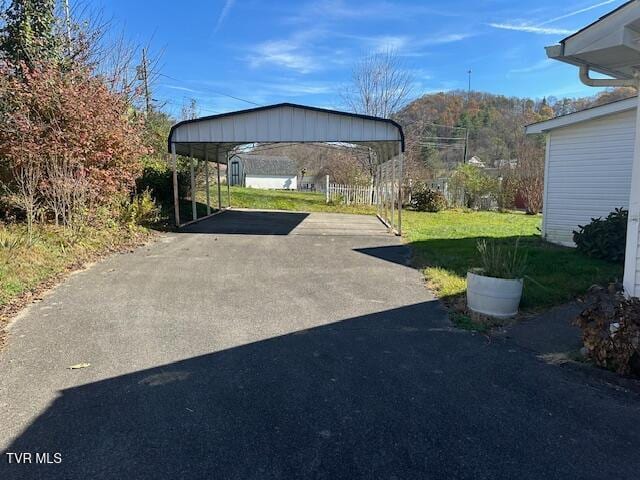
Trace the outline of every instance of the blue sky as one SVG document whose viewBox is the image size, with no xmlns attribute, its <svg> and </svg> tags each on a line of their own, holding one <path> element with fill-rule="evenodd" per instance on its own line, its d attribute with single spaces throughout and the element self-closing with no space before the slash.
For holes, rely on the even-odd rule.
<svg viewBox="0 0 640 480">
<path fill-rule="evenodd" d="M 123 28 L 130 39 L 144 44 L 152 37 L 152 50 L 164 49 L 162 73 L 154 92 L 155 98 L 166 102 L 166 109 L 175 114 L 187 98 L 197 98 L 201 114 L 209 114 L 251 107 L 249 103 L 220 95 L 229 94 L 261 105 L 286 101 L 331 108 L 341 108 L 339 92 L 349 80 L 353 63 L 368 53 L 392 48 L 400 55 L 405 68 L 411 71 L 415 81 L 413 96 L 444 90 L 467 88 L 467 70 L 472 69 L 472 89 L 501 94 L 534 97 L 553 96 L 581 96 L 595 93 L 596 89 L 584 87 L 579 82 L 576 68 L 546 59 L 544 47 L 553 44 L 622 4 L 625 0 L 455 0 L 407 1 L 373 0 L 362 2 L 351 0 L 288 1 L 228 0 L 144 1 L 120 0 L 96 0 L 106 15 Z"/>
</svg>

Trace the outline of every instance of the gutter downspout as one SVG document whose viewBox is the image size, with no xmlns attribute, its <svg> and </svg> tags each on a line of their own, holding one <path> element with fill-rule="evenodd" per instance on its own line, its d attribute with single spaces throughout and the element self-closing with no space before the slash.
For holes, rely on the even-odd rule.
<svg viewBox="0 0 640 480">
<path fill-rule="evenodd" d="M 634 87 L 638 88 L 638 73 L 636 72 L 633 79 L 595 79 L 590 77 L 590 69 L 589 65 L 580 65 L 579 70 L 579 77 L 582 83 L 591 87 Z"/>
<path fill-rule="evenodd" d="M 624 292 L 627 297 L 640 297 L 640 286 L 638 280 L 638 253 L 640 238 L 640 102 L 636 113 L 636 126 L 631 181 L 631 189 L 629 203 L 624 269 L 623 284 Z M 590 70 L 589 65 L 580 65 L 579 78 L 583 84 L 593 87 L 634 87 L 640 90 L 640 72 L 636 71 L 632 79 L 594 79 L 589 76 Z M 640 101 L 640 95 L 637 100 Z"/>
</svg>

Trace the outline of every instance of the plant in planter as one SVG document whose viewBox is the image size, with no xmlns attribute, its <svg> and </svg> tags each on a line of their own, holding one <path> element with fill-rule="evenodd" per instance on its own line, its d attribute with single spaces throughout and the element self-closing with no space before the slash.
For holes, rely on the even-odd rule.
<svg viewBox="0 0 640 480">
<path fill-rule="evenodd" d="M 516 315 L 523 291 L 523 280 L 527 262 L 526 255 L 519 250 L 519 238 L 513 247 L 501 246 L 494 241 L 480 240 L 477 246 L 482 266 L 481 268 L 470 270 L 467 275 L 467 306 L 474 312 L 497 318 L 508 318 Z"/>
</svg>

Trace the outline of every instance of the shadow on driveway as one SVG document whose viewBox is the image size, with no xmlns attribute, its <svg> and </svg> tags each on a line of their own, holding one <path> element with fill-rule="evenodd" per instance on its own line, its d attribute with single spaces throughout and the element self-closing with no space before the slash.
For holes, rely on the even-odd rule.
<svg viewBox="0 0 640 480">
<path fill-rule="evenodd" d="M 543 479 L 594 478 L 636 479 L 640 461 L 640 407 L 628 397 L 589 386 L 525 354 L 486 343 L 484 338 L 424 322 L 440 314 L 438 302 L 424 302 L 297 332 L 61 391 L 59 397 L 10 445 L 9 452 L 61 452 L 63 460 L 59 465 L 1 465 L 0 478 L 48 479 L 127 478 L 138 479 L 393 478 Z"/>
<path fill-rule="evenodd" d="M 217 215 L 179 229 L 178 233 L 230 234 L 247 235 L 288 235 L 301 223 L 308 217 L 308 213 L 291 212 L 247 211 L 228 210 Z"/>
</svg>

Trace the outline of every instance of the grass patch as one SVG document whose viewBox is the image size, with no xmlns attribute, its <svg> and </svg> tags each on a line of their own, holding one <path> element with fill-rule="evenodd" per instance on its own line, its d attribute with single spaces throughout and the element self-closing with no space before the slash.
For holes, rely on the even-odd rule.
<svg viewBox="0 0 640 480">
<path fill-rule="evenodd" d="M 367 205 L 345 205 L 338 203 L 327 204 L 324 193 L 257 189 L 234 186 L 230 188 L 232 207 L 277 210 L 312 212 L 325 212 L 359 214 L 376 214 L 376 207 Z M 212 186 L 210 196 L 212 206 L 217 204 L 217 188 Z M 222 195 L 222 206 L 228 206 L 226 186 L 223 186 Z M 202 193 L 197 196 L 198 201 L 206 205 L 206 195 Z M 186 218 L 192 219 L 190 212 Z"/>
<path fill-rule="evenodd" d="M 565 302 L 584 292 L 594 284 L 602 284 L 622 278 L 622 266 L 584 256 L 575 249 L 552 245 L 542 240 L 539 231 L 541 217 L 525 215 L 521 213 L 478 212 L 458 210 L 449 210 L 436 213 L 406 211 L 403 220 L 404 235 L 414 250 L 414 264 L 422 269 L 430 285 L 440 297 L 454 297 L 464 293 L 466 286 L 466 271 L 479 265 L 476 243 L 480 238 L 494 238 L 511 245 L 520 237 L 520 248 L 527 253 L 528 261 L 522 307 L 527 310 L 542 308 Z"/>
<path fill-rule="evenodd" d="M 487 333 L 491 330 L 489 326 L 475 321 L 467 315 L 461 313 L 455 312 L 450 312 L 449 317 L 452 323 L 458 328 L 465 330 L 472 331 L 480 333 Z"/>
<path fill-rule="evenodd" d="M 18 297 L 28 292 L 36 290 L 43 284 L 61 274 L 97 257 L 102 254 L 140 243 L 147 235 L 147 230 L 138 227 L 128 228 L 112 225 L 100 228 L 86 227 L 80 233 L 72 237 L 64 229 L 49 225 L 36 225 L 33 240 L 29 241 L 25 226 L 20 224 L 0 225 L 0 236 L 3 240 L 0 244 L 0 311 Z"/>
</svg>

